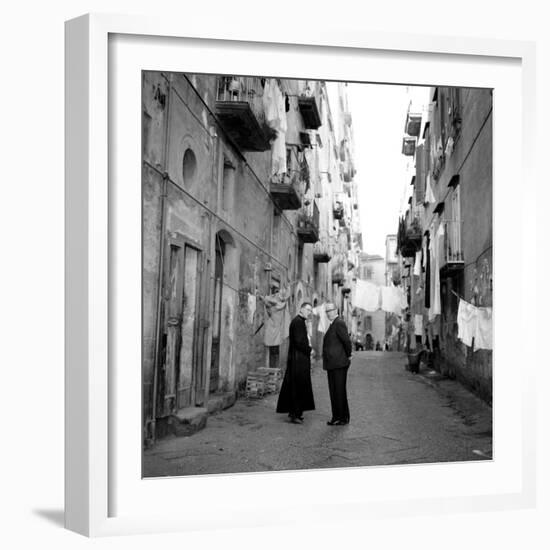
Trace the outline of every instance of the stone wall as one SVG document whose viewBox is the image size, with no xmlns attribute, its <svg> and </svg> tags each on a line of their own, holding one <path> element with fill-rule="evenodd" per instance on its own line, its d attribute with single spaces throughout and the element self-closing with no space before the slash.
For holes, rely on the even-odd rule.
<svg viewBox="0 0 550 550">
<path fill-rule="evenodd" d="M 493 191 L 492 168 L 492 95 L 490 90 L 461 89 L 462 124 L 460 136 L 455 145 L 453 153 L 448 157 L 438 185 L 440 196 L 453 175 L 458 174 L 460 178 L 459 182 L 462 222 L 462 243 L 464 254 L 464 269 L 442 280 L 442 317 L 441 322 L 442 370 L 462 381 L 488 402 L 492 401 L 492 350 L 473 351 L 472 346 L 467 346 L 457 339 L 458 327 L 456 321 L 458 302 L 453 290 L 467 301 L 479 306 L 492 306 L 492 239 Z"/>
<path fill-rule="evenodd" d="M 291 313 L 295 315 L 300 301 L 327 300 L 330 279 L 328 264 L 314 265 L 312 244 L 303 244 L 301 256 L 301 277 L 297 278 L 299 245 L 295 230 L 296 212 L 277 213 L 269 192 L 271 152 L 244 152 L 237 149 L 227 136 L 215 117 L 216 77 L 205 75 L 164 74 L 159 72 L 144 72 L 143 77 L 143 174 L 142 178 L 143 236 L 143 392 L 145 417 L 151 418 L 157 343 L 159 296 L 161 307 L 166 299 L 166 283 L 161 264 L 161 244 L 164 240 L 164 268 L 171 239 L 180 239 L 201 250 L 196 320 L 197 357 L 201 364 L 194 376 L 199 379 L 201 405 L 208 401 L 208 390 L 243 391 L 248 372 L 266 364 L 267 352 L 263 342 L 263 328 L 254 334 L 264 319 L 263 305 L 258 301 L 255 315 L 250 320 L 248 306 L 248 293 L 268 294 L 273 279 L 292 286 Z M 218 388 L 209 388 L 208 376 L 211 360 L 216 235 L 223 239 L 226 250 L 222 299 L 220 349 L 220 380 Z M 290 100 L 288 143 L 298 143 L 301 120 L 295 96 Z M 281 346 L 280 365 L 286 364 L 287 339 Z M 299 81 L 287 82 L 288 90 L 298 93 Z M 231 169 L 231 176 L 224 180 L 224 170 Z M 192 150 L 192 163 L 185 155 Z M 327 208 L 331 208 L 332 201 L 326 201 Z"/>
</svg>

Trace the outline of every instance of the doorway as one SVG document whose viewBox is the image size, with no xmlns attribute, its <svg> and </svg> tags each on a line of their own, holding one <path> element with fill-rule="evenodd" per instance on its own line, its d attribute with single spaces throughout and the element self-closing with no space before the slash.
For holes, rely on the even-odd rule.
<svg viewBox="0 0 550 550">
<path fill-rule="evenodd" d="M 163 285 L 164 289 L 163 296 L 161 343 L 159 400 L 157 417 L 165 417 L 182 408 L 194 405 L 197 387 L 201 382 L 199 375 L 198 346 L 198 325 L 196 321 L 199 307 L 200 285 L 200 270 L 201 250 L 179 237 L 173 237 L 167 240 L 168 252 L 164 269 Z"/>
<path fill-rule="evenodd" d="M 210 379 L 209 388 L 210 392 L 216 392 L 219 386 L 220 364 L 221 322 L 223 289 L 225 242 L 216 234 L 214 277 L 214 299 L 213 318 L 212 337 L 211 356 Z"/>
</svg>

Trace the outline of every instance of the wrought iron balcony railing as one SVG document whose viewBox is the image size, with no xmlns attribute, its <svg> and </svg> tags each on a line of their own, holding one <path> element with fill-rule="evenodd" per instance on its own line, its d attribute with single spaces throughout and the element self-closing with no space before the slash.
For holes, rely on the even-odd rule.
<svg viewBox="0 0 550 550">
<path fill-rule="evenodd" d="M 318 263 L 327 263 L 331 260 L 333 253 L 333 248 L 326 235 L 323 235 L 314 245 L 314 252 L 313 250 L 314 257 L 314 261 Z"/>
<path fill-rule="evenodd" d="M 316 243 L 319 239 L 319 210 L 315 200 L 307 204 L 305 204 L 299 213 L 297 221 L 297 232 L 300 239 L 306 243 Z"/>
<path fill-rule="evenodd" d="M 315 97 L 314 95 L 309 96 L 303 95 L 298 98 L 298 104 L 304 123 L 305 128 L 316 130 L 321 126 L 321 120 Z"/>
<path fill-rule="evenodd" d="M 410 136 L 419 137 L 420 133 L 421 123 L 422 116 L 421 113 L 408 113 L 405 126 L 405 132 Z"/>
<path fill-rule="evenodd" d="M 416 147 L 416 138 L 414 137 L 404 137 L 403 139 L 402 150 L 402 154 L 406 156 L 414 156 Z"/>
<path fill-rule="evenodd" d="M 270 193 L 274 201 L 281 210 L 299 210 L 302 206 L 303 190 L 304 184 L 297 173 L 294 172 L 289 175 L 286 174 L 278 181 L 271 180 L 270 184 Z"/>
</svg>

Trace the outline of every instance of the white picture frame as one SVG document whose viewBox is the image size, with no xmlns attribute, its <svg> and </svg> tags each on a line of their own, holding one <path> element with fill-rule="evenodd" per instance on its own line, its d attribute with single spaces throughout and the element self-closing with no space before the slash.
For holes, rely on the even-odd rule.
<svg viewBox="0 0 550 550">
<path fill-rule="evenodd" d="M 535 44 L 528 42 L 381 33 L 355 29 L 318 28 L 314 31 L 291 25 L 283 29 L 225 27 L 222 22 L 209 21 L 208 25 L 134 16 L 88 15 L 66 22 L 66 496 L 66 528 L 90 536 L 160 532 L 292 522 L 294 510 L 282 506 L 283 491 L 293 486 L 304 493 L 301 522 L 322 521 L 327 498 L 339 504 L 332 520 L 404 516 L 412 514 L 511 509 L 535 506 L 535 357 L 524 342 L 499 355 L 498 344 L 511 336 L 499 306 L 506 289 L 497 277 L 505 271 L 502 242 L 528 257 L 533 248 L 534 216 L 528 218 L 529 202 L 511 196 L 513 181 L 529 182 L 533 173 L 535 61 Z M 428 465 L 315 472 L 297 472 L 143 480 L 135 475 L 142 448 L 136 445 L 140 416 L 125 434 L 120 429 L 120 422 L 131 422 L 141 395 L 138 376 L 117 366 L 118 353 L 136 354 L 135 327 L 113 335 L 113 327 L 120 329 L 117 313 L 123 307 L 139 311 L 132 299 L 140 289 L 140 272 L 132 269 L 140 251 L 131 245 L 132 257 L 127 262 L 116 243 L 125 238 L 124 230 L 136 230 L 140 204 L 131 199 L 123 208 L 112 185 L 122 164 L 131 167 L 139 140 L 140 109 L 124 114 L 111 110 L 122 87 L 128 84 L 129 105 L 136 106 L 134 77 L 138 68 L 149 69 L 161 50 L 164 69 L 210 73 L 220 62 L 219 52 L 225 48 L 228 53 L 225 62 L 251 73 L 260 65 L 291 78 L 304 70 L 298 59 L 311 59 L 311 77 L 353 79 L 364 63 L 376 73 L 375 82 L 473 84 L 492 86 L 495 90 L 495 273 L 495 458 L 488 463 Z M 161 507 L 154 512 L 145 504 L 182 490 L 193 495 L 193 506 L 171 513 Z M 200 507 L 214 490 L 234 491 L 239 487 L 244 489 L 234 497 L 229 514 L 226 506 L 211 506 L 206 517 Z M 509 208 L 519 209 L 522 232 L 506 226 L 503 221 Z M 245 498 L 260 476 L 266 488 L 262 502 Z M 528 314 L 519 304 L 507 307 L 506 315 L 515 314 L 521 324 Z M 128 142 L 109 152 L 109 141 L 127 131 Z M 129 278 L 128 291 L 112 285 L 123 272 Z M 193 54 L 182 60 L 169 52 L 182 47 Z M 520 288 L 528 273 L 520 270 L 515 276 Z M 523 369 L 513 371 L 514 362 L 521 357 Z M 439 70 L 429 83 L 426 75 L 437 66 Z"/>
</svg>

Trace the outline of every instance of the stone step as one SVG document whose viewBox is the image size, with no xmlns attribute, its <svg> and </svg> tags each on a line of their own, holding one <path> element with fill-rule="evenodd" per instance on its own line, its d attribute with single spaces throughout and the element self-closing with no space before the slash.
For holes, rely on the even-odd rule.
<svg viewBox="0 0 550 550">
<path fill-rule="evenodd" d="M 236 401 L 237 394 L 234 390 L 229 392 L 218 393 L 210 394 L 208 399 L 207 408 L 209 414 L 221 411 L 233 406 Z"/>
<path fill-rule="evenodd" d="M 171 416 L 171 425 L 175 436 L 189 436 L 202 429 L 206 426 L 208 411 L 205 407 L 189 407 L 179 410 Z"/>
</svg>

